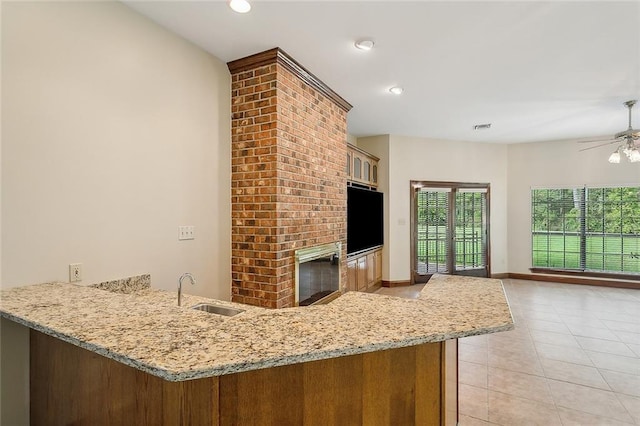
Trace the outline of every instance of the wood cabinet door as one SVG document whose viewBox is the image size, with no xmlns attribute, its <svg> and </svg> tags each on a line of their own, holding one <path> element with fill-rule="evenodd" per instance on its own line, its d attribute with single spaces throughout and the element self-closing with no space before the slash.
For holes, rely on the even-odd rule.
<svg viewBox="0 0 640 426">
<path fill-rule="evenodd" d="M 375 186 L 377 186 L 378 180 L 378 167 L 377 163 L 373 163 L 372 168 L 372 176 L 371 183 Z"/>
<path fill-rule="evenodd" d="M 365 160 L 363 163 L 363 180 L 367 182 L 367 183 L 371 183 L 371 166 L 370 161 Z"/>
<path fill-rule="evenodd" d="M 375 252 L 367 254 L 367 287 L 370 287 L 374 285 L 376 281 L 375 280 L 375 273 L 376 265 Z"/>
<path fill-rule="evenodd" d="M 355 259 L 347 262 L 347 291 L 358 291 L 357 270 L 357 259 Z"/>
<path fill-rule="evenodd" d="M 358 291 L 367 289 L 367 256 L 362 256 L 357 259 L 357 287 Z"/>
<path fill-rule="evenodd" d="M 374 280 L 376 283 L 382 281 L 382 252 L 383 251 L 379 250 L 374 253 L 375 257 L 375 272 L 374 276 L 375 276 Z"/>
<path fill-rule="evenodd" d="M 362 180 L 362 158 L 358 155 L 355 153 L 353 153 L 353 169 L 352 176 L 353 180 L 360 181 Z"/>
</svg>

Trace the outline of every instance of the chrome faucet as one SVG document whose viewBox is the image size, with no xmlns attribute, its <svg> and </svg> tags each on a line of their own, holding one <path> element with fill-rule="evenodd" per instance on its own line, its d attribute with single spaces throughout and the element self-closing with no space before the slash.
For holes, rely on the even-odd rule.
<svg viewBox="0 0 640 426">
<path fill-rule="evenodd" d="M 181 301 L 182 283 L 183 279 L 188 278 L 190 279 L 192 285 L 196 285 L 196 281 L 195 279 L 191 273 L 185 273 L 179 278 L 178 293 L 178 306 L 181 306 Z"/>
</svg>

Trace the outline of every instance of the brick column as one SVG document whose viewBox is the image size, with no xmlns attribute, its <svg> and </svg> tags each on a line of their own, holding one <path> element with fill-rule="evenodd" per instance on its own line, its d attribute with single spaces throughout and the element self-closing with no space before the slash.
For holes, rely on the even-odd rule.
<svg viewBox="0 0 640 426">
<path fill-rule="evenodd" d="M 346 282 L 346 116 L 351 106 L 281 50 L 277 48 L 229 63 L 232 79 L 232 294 L 233 301 L 273 308 L 294 306 L 294 253 L 297 249 L 338 241 L 343 243 L 341 288 Z"/>
</svg>

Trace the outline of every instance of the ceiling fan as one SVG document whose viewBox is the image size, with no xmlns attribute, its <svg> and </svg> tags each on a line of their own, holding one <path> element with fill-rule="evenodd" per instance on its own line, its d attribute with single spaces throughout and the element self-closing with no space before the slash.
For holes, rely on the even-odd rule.
<svg viewBox="0 0 640 426">
<path fill-rule="evenodd" d="M 617 143 L 619 144 L 615 151 L 610 156 L 608 161 L 611 163 L 620 163 L 621 151 L 626 155 L 627 159 L 631 162 L 640 162 L 640 130 L 632 128 L 632 107 L 636 104 L 637 100 L 630 100 L 623 103 L 628 109 L 629 124 L 627 129 L 615 134 L 612 139 L 608 140 L 599 139 L 595 140 L 581 140 L 580 143 L 587 143 L 602 142 L 601 144 L 582 149 L 581 151 L 588 150 L 600 147 Z"/>
</svg>

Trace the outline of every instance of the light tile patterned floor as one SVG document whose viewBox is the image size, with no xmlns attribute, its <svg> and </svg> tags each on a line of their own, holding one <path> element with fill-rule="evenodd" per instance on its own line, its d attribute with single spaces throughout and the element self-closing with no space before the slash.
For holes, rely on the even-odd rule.
<svg viewBox="0 0 640 426">
<path fill-rule="evenodd" d="M 503 281 L 517 327 L 512 331 L 460 339 L 459 352 L 459 371 L 460 425 L 563 425 L 640 425 L 640 290 L 609 288 L 505 279 Z M 378 293 L 415 298 L 423 286 L 383 288 Z"/>
</svg>

